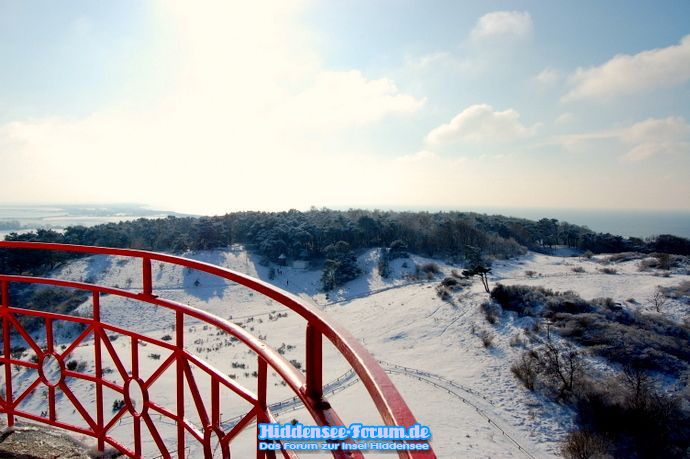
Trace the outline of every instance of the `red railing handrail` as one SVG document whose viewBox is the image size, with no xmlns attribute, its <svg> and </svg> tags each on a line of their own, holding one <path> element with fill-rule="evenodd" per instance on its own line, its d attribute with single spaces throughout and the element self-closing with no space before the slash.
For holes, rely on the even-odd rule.
<svg viewBox="0 0 690 459">
<path fill-rule="evenodd" d="M 294 295 L 268 283 L 239 272 L 207 263 L 178 256 L 142 250 L 37 242 L 11 241 L 0 241 L 0 248 L 64 251 L 96 255 L 120 256 L 141 259 L 143 264 L 143 291 L 139 293 L 103 286 L 46 278 L 4 275 L 0 276 L 4 282 L 26 282 L 68 287 L 102 293 L 108 293 L 154 304 L 180 312 L 226 330 L 231 333 L 255 351 L 269 365 L 274 368 L 301 399 L 319 425 L 341 425 L 340 420 L 327 403 L 323 403 L 321 337 L 326 336 L 353 368 L 368 391 L 385 424 L 409 427 L 417 422 L 414 416 L 386 373 L 366 349 L 343 328 L 324 318 L 320 312 Z M 277 352 L 240 327 L 197 308 L 157 297 L 154 293 L 151 274 L 151 260 L 177 265 L 207 273 L 242 285 L 280 303 L 304 318 L 307 322 L 306 339 L 307 354 L 306 363 L 306 378 Z M 398 451 L 399 457 L 435 457 L 432 450 L 426 451 Z"/>
</svg>

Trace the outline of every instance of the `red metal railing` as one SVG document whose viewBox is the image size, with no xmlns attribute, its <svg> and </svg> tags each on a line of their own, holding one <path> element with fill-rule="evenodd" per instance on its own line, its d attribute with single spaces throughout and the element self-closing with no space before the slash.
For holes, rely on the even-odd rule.
<svg viewBox="0 0 690 459">
<path fill-rule="evenodd" d="M 213 457 L 214 451 L 230 458 L 230 443 L 253 422 L 276 422 L 267 404 L 267 377 L 269 366 L 299 398 L 317 426 L 342 426 L 342 422 L 323 394 L 323 336 L 331 342 L 361 379 L 386 425 L 410 427 L 416 420 L 390 379 L 364 347 L 345 330 L 329 322 L 315 309 L 294 296 L 258 279 L 211 264 L 166 254 L 137 250 L 30 242 L 0 242 L 0 247 L 15 249 L 35 249 L 140 258 L 142 263 L 142 291 L 134 292 L 112 287 L 56 279 L 0 274 L 3 355 L 0 360 L 5 370 L 4 397 L 0 397 L 0 411 L 5 413 L 10 427 L 20 417 L 94 437 L 101 452 L 107 444 L 132 457 L 142 457 L 142 429 L 147 429 L 162 457 L 185 457 L 189 439 L 200 443 L 206 457 Z M 305 321 L 306 368 L 304 374 L 274 349 L 238 325 L 191 306 L 157 296 L 151 276 L 151 261 L 168 263 L 204 272 L 237 283 L 280 303 L 300 315 Z M 189 317 L 230 334 L 257 354 L 257 387 L 254 393 L 208 364 L 185 347 L 185 321 Z M 113 295 L 154 305 L 172 311 L 175 318 L 175 337 L 166 340 L 150 337 L 101 320 L 100 298 L 104 295 Z M 92 318 L 19 308 L 13 305 L 9 293 L 10 283 L 30 283 L 70 288 L 90 292 L 93 310 Z M 235 425 L 224 430 L 221 420 L 221 393 L 232 393 L 252 406 Z M 164 406 L 149 397 L 151 387 L 169 367 L 175 370 L 176 406 Z M 143 344 L 151 344 L 170 351 L 169 355 L 146 379 L 140 374 L 139 347 Z M 92 375 L 69 367 L 65 362 L 72 352 L 92 336 L 95 368 Z M 70 344 L 57 349 L 54 342 L 54 324 L 58 321 L 82 324 L 83 330 Z M 69 399 L 84 425 L 62 421 L 57 411 L 56 393 L 58 389 Z M 89 406 L 67 385 L 67 377 L 90 382 L 95 386 L 94 406 Z M 48 411 L 38 414 L 19 405 L 38 388 L 47 389 Z M 45 345 L 41 346 L 19 321 L 17 316 L 33 316 L 43 321 L 45 329 Z M 13 389 L 13 367 L 37 370 L 37 378 L 15 396 Z M 125 414 L 131 415 L 133 447 L 114 438 L 113 430 Z M 35 354 L 34 360 L 24 360 L 12 355 L 12 336 L 20 336 Z M 177 444 L 171 447 L 164 441 L 154 417 L 174 424 L 177 431 Z M 123 395 L 124 403 L 109 419 L 104 404 L 104 389 Z M 126 358 L 119 353 L 108 336 L 114 333 L 130 339 L 130 355 Z M 104 377 L 103 356 L 111 360 L 123 383 Z M 435 458 L 434 452 L 430 449 L 426 451 L 397 451 L 400 458 Z M 192 422 L 185 412 L 185 394 L 191 397 L 199 422 Z M 332 455 L 339 458 L 362 458 L 364 452 L 335 450 Z M 197 380 L 200 372 L 210 379 L 210 394 L 202 393 Z M 256 458 L 275 457 L 276 452 L 260 450 L 257 439 Z M 296 453 L 281 448 L 278 453 L 287 458 L 297 457 Z"/>
</svg>

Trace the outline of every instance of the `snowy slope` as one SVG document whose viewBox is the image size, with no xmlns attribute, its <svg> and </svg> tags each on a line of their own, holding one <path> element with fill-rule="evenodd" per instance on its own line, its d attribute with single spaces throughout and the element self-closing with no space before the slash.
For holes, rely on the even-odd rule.
<svg viewBox="0 0 690 459">
<path fill-rule="evenodd" d="M 571 412 L 525 390 L 511 374 L 510 363 L 523 350 L 510 344 L 527 324 L 508 315 L 495 327 L 486 323 L 479 305 L 489 298 L 478 283 L 455 294 L 452 302 L 440 300 L 434 287 L 456 267 L 417 256 L 392 261 L 390 278 L 383 280 L 377 272 L 378 250 L 370 250 L 357 258 L 363 275 L 327 296 L 319 290 L 321 272 L 282 267 L 271 283 L 295 293 L 323 310 L 328 317 L 344 326 L 380 360 L 422 424 L 431 427 L 433 447 L 439 457 L 559 457 L 559 441 L 573 425 Z M 286 357 L 304 364 L 304 322 L 292 312 L 240 286 L 176 266 L 153 263 L 154 292 L 169 299 L 196 306 L 237 323 L 275 348 L 283 348 Z M 678 270 L 669 277 L 662 277 L 653 272 L 638 272 L 636 260 L 615 265 L 618 274 L 601 274 L 603 256 L 592 259 L 555 257 L 530 253 L 520 259 L 496 263 L 491 283 L 542 285 L 555 290 L 574 290 L 585 298 L 608 296 L 628 307 L 644 308 L 657 285 L 668 286 L 690 279 L 686 271 Z M 186 324 L 188 349 L 250 389 L 256 386 L 256 358 L 224 334 L 192 321 Z M 330 400 L 346 424 L 354 422 L 377 424 L 381 423 L 361 384 L 346 372 L 348 367 L 331 346 L 325 346 L 325 381 L 335 381 Z M 97 256 L 74 261 L 56 271 L 54 277 L 86 281 L 140 291 L 140 265 L 135 261 Z M 101 300 L 102 320 L 159 338 L 172 332 L 173 314 L 159 308 L 107 296 Z M 190 253 L 185 256 L 227 267 L 268 281 L 268 269 L 238 245 L 227 250 Z M 294 395 L 275 378 L 269 380 L 269 402 L 284 402 L 277 411 L 280 422 L 311 422 L 301 406 L 288 400 Z M 151 388 L 151 398 L 164 405 L 175 406 L 174 370 L 171 366 Z M 144 378 L 154 372 L 170 351 L 139 343 L 139 353 Z M 247 411 L 247 403 L 225 396 L 222 403 L 223 418 L 229 426 L 235 417 Z M 86 372 L 93 371 L 93 343 L 88 339 L 69 356 L 84 363 Z M 431 280 L 412 280 L 415 264 L 437 262 L 442 272 Z M 242 435 L 246 441 L 233 444 L 234 457 L 251 457 L 254 446 L 254 430 L 249 429 Z M 96 398 L 91 384 L 71 380 L 70 387 L 87 405 Z M 47 409 L 45 395 L 39 388 L 22 404 L 39 412 Z M 672 300 L 664 311 L 679 320 L 689 316 L 688 305 Z M 126 442 L 131 438 L 131 416 L 125 415 L 116 426 L 116 437 Z M 66 396 L 58 399 L 62 418 L 74 423 L 79 417 Z M 175 428 L 162 418 L 154 418 L 164 438 L 174 445 Z M 112 343 L 121 355 L 129 355 L 131 343 L 123 336 Z M 195 373 L 201 392 L 210 393 L 208 377 L 198 368 Z M 37 377 L 31 370 L 17 376 L 19 390 Z M 477 335 L 484 329 L 493 336 L 493 345 L 486 349 Z M 154 458 L 158 453 L 150 437 L 144 455 Z M 186 396 L 188 415 L 198 419 L 190 396 Z M 106 390 L 107 407 L 121 395 Z M 90 315 L 91 307 L 87 301 L 78 311 Z M 200 450 L 192 448 L 189 457 L 200 457 Z M 114 381 L 122 381 L 116 370 L 110 373 Z M 114 362 L 106 362 L 105 367 L 115 369 Z"/>
</svg>

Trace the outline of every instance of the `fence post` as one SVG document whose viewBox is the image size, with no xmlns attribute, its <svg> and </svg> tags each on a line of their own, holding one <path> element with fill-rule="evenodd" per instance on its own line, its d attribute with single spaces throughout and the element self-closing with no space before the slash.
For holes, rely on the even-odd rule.
<svg viewBox="0 0 690 459">
<path fill-rule="evenodd" d="M 4 351 L 6 385 L 5 390 L 5 406 L 7 418 L 7 423 L 8 427 L 14 426 L 14 413 L 12 387 L 11 358 L 11 350 L 9 322 L 9 285 L 7 281 L 1 281 L 0 289 L 2 294 L 3 337 Z"/>
<path fill-rule="evenodd" d="M 184 362 L 185 358 L 183 354 L 184 352 L 184 316 L 182 312 L 178 311 L 176 313 L 176 374 L 177 408 L 178 459 L 184 459 L 185 455 L 185 434 L 184 415 L 185 411 L 184 406 Z"/>
<path fill-rule="evenodd" d="M 151 263 L 151 259 L 144 257 L 142 260 L 142 266 L 143 288 L 143 295 L 148 296 L 152 296 L 152 282 Z"/>
<path fill-rule="evenodd" d="M 98 452 L 103 452 L 105 448 L 104 433 L 104 418 L 102 368 L 101 343 L 100 330 L 100 293 L 94 290 L 92 299 L 93 313 L 93 327 L 95 362 L 96 390 L 96 401 L 98 434 L 97 441 Z"/>
<path fill-rule="evenodd" d="M 307 394 L 317 402 L 321 401 L 323 397 L 322 366 L 322 334 L 309 322 L 306 328 L 306 384 Z"/>
<path fill-rule="evenodd" d="M 260 440 L 258 439 L 259 431 L 259 423 L 264 422 L 269 422 L 265 415 L 267 411 L 267 363 L 260 357 L 258 357 L 257 380 L 257 406 L 258 410 L 257 417 L 257 427 L 256 431 L 257 437 L 256 441 L 257 447 L 257 459 L 265 459 L 267 456 L 265 450 L 261 450 L 259 446 Z"/>
</svg>

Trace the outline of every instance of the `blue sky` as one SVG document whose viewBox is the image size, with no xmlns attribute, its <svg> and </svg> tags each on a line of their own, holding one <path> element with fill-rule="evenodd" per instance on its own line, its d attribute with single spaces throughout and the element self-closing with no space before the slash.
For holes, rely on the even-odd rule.
<svg viewBox="0 0 690 459">
<path fill-rule="evenodd" d="M 5 203 L 138 202 L 193 213 L 215 213 L 243 209 L 305 209 L 311 206 L 401 208 L 531 207 L 637 209 L 690 209 L 690 2 L 660 2 L 348 1 L 185 2 L 180 0 L 160 1 L 62 2 L 1 0 L 0 9 L 0 150 L 5 178 L 0 184 L 0 201 Z"/>
</svg>

